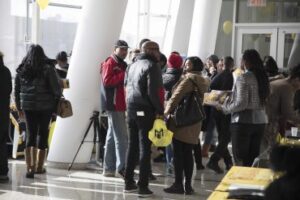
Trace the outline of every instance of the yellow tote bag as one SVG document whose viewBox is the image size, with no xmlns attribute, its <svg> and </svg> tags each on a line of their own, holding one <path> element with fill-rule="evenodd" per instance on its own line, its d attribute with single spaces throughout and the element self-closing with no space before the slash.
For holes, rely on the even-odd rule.
<svg viewBox="0 0 300 200">
<path fill-rule="evenodd" d="M 166 125 L 164 121 L 160 119 L 156 119 L 154 122 L 153 128 L 149 131 L 149 135 L 148 136 L 149 138 L 155 146 L 160 147 L 165 147 L 169 145 L 172 142 L 173 132 L 167 129 Z"/>
<path fill-rule="evenodd" d="M 52 139 L 55 127 L 56 123 L 56 121 L 55 121 L 51 123 L 50 126 L 49 134 L 48 141 L 48 145 L 50 148 L 50 146 Z"/>
</svg>

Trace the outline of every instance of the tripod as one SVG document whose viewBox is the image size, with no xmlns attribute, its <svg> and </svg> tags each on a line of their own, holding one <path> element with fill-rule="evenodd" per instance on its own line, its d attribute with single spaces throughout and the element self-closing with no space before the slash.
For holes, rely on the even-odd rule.
<svg viewBox="0 0 300 200">
<path fill-rule="evenodd" d="M 90 118 L 90 122 L 86 131 L 81 142 L 75 155 L 68 169 L 68 171 L 70 171 L 79 152 L 81 147 L 85 141 L 85 139 L 87 136 L 92 125 L 93 124 L 94 133 L 93 140 L 94 145 L 100 141 L 103 141 L 99 138 L 101 137 L 100 130 L 99 116 L 99 112 L 98 111 L 94 111 L 92 117 Z M 98 135 L 98 142 L 97 139 L 97 133 Z"/>
</svg>

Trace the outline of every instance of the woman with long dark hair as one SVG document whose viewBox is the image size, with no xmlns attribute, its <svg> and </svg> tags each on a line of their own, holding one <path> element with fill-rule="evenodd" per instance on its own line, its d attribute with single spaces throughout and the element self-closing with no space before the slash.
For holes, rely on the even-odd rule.
<svg viewBox="0 0 300 200">
<path fill-rule="evenodd" d="M 17 75 L 15 81 L 15 95 L 16 103 L 20 116 L 25 116 L 27 128 L 26 135 L 26 143 L 25 156 L 27 168 L 26 178 L 34 178 L 34 173 L 43 173 L 46 171 L 43 167 L 46 154 L 49 130 L 48 129 L 52 113 L 56 111 L 57 104 L 61 94 L 61 89 L 54 66 L 51 60 L 47 58 L 42 47 L 38 45 L 31 45 L 27 53 L 22 62 L 17 69 Z M 37 143 L 37 135 L 39 135 L 39 140 Z"/>
<path fill-rule="evenodd" d="M 261 142 L 265 127 L 268 121 L 265 109 L 265 104 L 270 92 L 269 80 L 263 67 L 263 63 L 258 52 L 252 48 L 244 52 L 241 64 L 245 67 L 246 72 L 237 78 L 233 88 L 233 92 L 230 100 L 226 101 L 220 108 L 226 114 L 231 113 L 231 123 L 232 145 L 232 149 L 235 162 L 236 165 L 251 166 L 255 158 L 259 155 Z"/>
<path fill-rule="evenodd" d="M 194 164 L 192 150 L 193 152 L 194 145 L 198 144 L 199 135 L 201 130 L 201 121 L 191 125 L 182 127 L 176 127 L 173 119 L 171 116 L 169 124 L 169 128 L 174 132 L 173 145 L 174 157 L 175 179 L 175 183 L 171 187 L 164 189 L 165 192 L 170 193 L 185 194 L 189 195 L 195 193 L 191 185 Z M 201 72 L 203 69 L 203 64 L 200 58 L 196 57 L 190 57 L 185 60 L 184 66 L 184 74 L 178 82 L 174 87 L 172 94 L 170 98 L 167 103 L 165 110 L 165 116 L 169 116 L 179 104 L 184 97 L 186 95 L 195 90 L 199 93 L 200 96 L 203 100 L 204 93 L 208 88 L 209 81 L 204 78 L 201 74 Z M 185 184 L 183 188 L 183 179 L 185 176 Z"/>
</svg>

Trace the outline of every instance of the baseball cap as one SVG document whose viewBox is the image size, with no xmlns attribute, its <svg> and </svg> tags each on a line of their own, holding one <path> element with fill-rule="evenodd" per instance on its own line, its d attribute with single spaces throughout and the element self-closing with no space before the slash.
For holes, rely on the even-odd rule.
<svg viewBox="0 0 300 200">
<path fill-rule="evenodd" d="M 115 48 L 129 48 L 127 42 L 123 40 L 117 40 L 115 43 Z"/>
</svg>

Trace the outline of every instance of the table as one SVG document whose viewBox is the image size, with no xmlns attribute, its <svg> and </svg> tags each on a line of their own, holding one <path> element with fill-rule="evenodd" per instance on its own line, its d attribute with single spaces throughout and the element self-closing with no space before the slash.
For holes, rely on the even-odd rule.
<svg viewBox="0 0 300 200">
<path fill-rule="evenodd" d="M 270 169 L 262 168 L 241 167 L 237 166 L 233 166 L 227 173 L 218 186 L 216 187 L 214 192 L 209 196 L 208 200 L 220 200 L 227 199 L 228 195 L 228 189 L 230 185 L 235 184 L 244 184 L 256 186 L 267 187 L 269 183 L 273 181 L 274 174 Z"/>
</svg>

